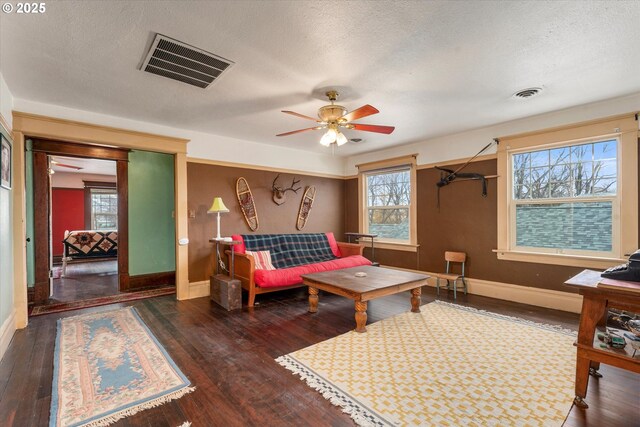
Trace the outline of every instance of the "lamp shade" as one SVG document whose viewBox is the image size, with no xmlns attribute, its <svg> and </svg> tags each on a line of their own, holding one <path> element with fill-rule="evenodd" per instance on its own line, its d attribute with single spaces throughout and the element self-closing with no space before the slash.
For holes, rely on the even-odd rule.
<svg viewBox="0 0 640 427">
<path fill-rule="evenodd" d="M 329 146 L 336 141 L 337 133 L 334 129 L 328 129 L 327 131 L 322 137 L 320 141 L 320 144 L 327 147 Z"/>
<path fill-rule="evenodd" d="M 229 210 L 225 205 L 222 200 L 221 197 L 215 197 L 212 206 L 209 208 L 208 213 L 224 213 L 229 212 Z"/>
</svg>

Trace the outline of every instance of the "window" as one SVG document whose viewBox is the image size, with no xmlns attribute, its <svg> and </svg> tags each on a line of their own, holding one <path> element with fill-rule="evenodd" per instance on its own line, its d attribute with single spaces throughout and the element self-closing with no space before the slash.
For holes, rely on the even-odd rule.
<svg viewBox="0 0 640 427">
<path fill-rule="evenodd" d="M 358 166 L 359 168 L 361 212 L 360 219 L 360 233 L 377 234 L 376 241 L 387 243 L 391 245 L 412 245 L 414 249 L 403 248 L 410 251 L 415 249 L 415 157 L 410 157 Z"/>
<path fill-rule="evenodd" d="M 366 173 L 367 209 L 366 221 L 368 233 L 377 234 L 379 238 L 387 240 L 404 241 L 408 242 L 410 238 L 409 231 L 409 220 L 410 214 L 409 209 L 411 198 L 411 191 L 410 168 L 405 168 L 398 170 Z"/>
<path fill-rule="evenodd" d="M 613 219 L 617 214 L 617 184 L 618 178 L 617 155 L 618 139 L 608 139 L 603 141 L 574 145 L 564 145 L 548 149 L 511 154 L 512 210 L 510 214 L 514 230 L 512 234 L 515 248 L 536 249 L 543 251 L 611 255 L 613 251 L 614 229 Z"/>
<path fill-rule="evenodd" d="M 546 131 L 501 138 L 498 153 L 498 174 L 506 179 L 498 180 L 498 247 L 496 251 L 499 259 L 596 268 L 605 268 L 621 261 L 624 255 L 638 248 L 638 149 L 637 145 L 638 125 L 633 115 L 625 115 Z"/>
<path fill-rule="evenodd" d="M 91 229 L 96 230 L 113 230 L 117 229 L 117 193 L 115 189 L 110 189 L 90 188 L 91 220 Z"/>
</svg>

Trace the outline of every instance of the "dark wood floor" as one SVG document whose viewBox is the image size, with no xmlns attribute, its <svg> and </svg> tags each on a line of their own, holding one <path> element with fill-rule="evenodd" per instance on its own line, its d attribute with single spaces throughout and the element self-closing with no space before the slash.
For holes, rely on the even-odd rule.
<svg viewBox="0 0 640 427">
<path fill-rule="evenodd" d="M 69 263 L 65 277 L 53 279 L 53 295 L 49 302 L 50 303 L 70 302 L 99 297 L 115 295 L 119 293 L 118 286 L 117 259 L 110 259 L 108 260 L 98 260 L 94 261 Z"/>
<path fill-rule="evenodd" d="M 255 308 L 229 312 L 203 298 L 179 302 L 170 297 L 162 297 L 124 304 L 135 306 L 144 320 L 178 365 L 197 388 L 193 393 L 153 409 L 146 410 L 118 422 L 117 426 L 132 426 L 175 427 L 188 420 L 195 426 L 353 426 L 351 419 L 296 377 L 273 361 L 277 357 L 346 332 L 354 327 L 353 302 L 334 295 L 321 294 L 318 314 L 308 314 L 304 289 L 259 296 L 260 305 Z M 32 318 L 28 328 L 17 332 L 0 366 L 0 426 L 48 426 L 53 366 L 53 351 L 57 318 L 110 309 L 113 305 Z M 603 365 L 601 371 L 605 377 L 599 380 L 591 379 L 587 398 L 590 408 L 584 411 L 573 407 L 565 426 L 640 426 L 640 375 Z M 557 324 L 576 330 L 578 315 L 464 294 L 457 299 L 462 304 L 540 322 Z M 409 294 L 400 294 L 369 302 L 369 322 L 374 322 L 408 310 Z M 423 304 L 435 298 L 432 288 L 424 288 Z M 540 375 L 546 375 L 545 366 L 540 366 Z"/>
</svg>

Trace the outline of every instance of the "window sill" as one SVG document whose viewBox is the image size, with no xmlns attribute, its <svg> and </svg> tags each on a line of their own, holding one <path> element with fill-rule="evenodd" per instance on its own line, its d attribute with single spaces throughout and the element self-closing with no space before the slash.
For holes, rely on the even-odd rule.
<svg viewBox="0 0 640 427">
<path fill-rule="evenodd" d="M 524 262 L 546 264 L 599 269 L 605 269 L 618 264 L 626 262 L 626 259 L 610 258 L 593 257 L 574 255 L 542 253 L 526 252 L 507 250 L 502 250 L 494 249 L 498 259 L 503 260 Z"/>
<path fill-rule="evenodd" d="M 419 245 L 415 244 L 404 243 L 400 243 L 379 241 L 374 241 L 374 249 L 384 249 L 401 251 L 412 252 L 417 252 Z M 370 246 L 363 242 L 361 242 L 365 244 L 365 248 L 370 247 Z"/>
</svg>

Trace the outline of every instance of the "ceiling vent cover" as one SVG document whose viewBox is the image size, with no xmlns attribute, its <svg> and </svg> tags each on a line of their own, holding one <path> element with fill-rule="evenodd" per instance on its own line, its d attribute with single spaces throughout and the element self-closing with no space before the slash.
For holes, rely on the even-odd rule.
<svg viewBox="0 0 640 427">
<path fill-rule="evenodd" d="M 521 90 L 512 95 L 514 96 L 513 97 L 517 99 L 524 99 L 532 97 L 538 95 L 542 90 L 542 88 L 538 87 L 531 87 L 533 88 L 529 88 Z"/>
<path fill-rule="evenodd" d="M 140 69 L 144 71 L 176 80 L 202 88 L 207 88 L 215 81 L 220 78 L 221 74 L 233 64 L 233 62 L 198 48 L 157 33 L 155 38 Z"/>
</svg>

